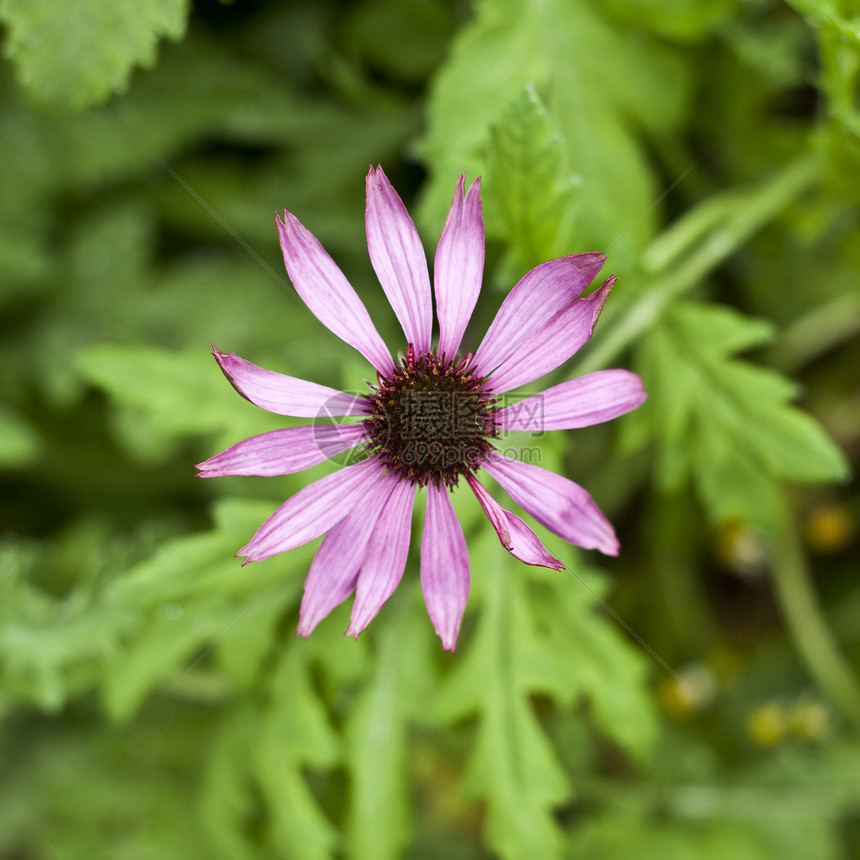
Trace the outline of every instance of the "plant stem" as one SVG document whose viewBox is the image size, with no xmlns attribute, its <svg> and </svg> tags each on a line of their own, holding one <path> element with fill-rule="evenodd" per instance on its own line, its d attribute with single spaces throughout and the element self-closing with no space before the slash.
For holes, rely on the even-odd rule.
<svg viewBox="0 0 860 860">
<path fill-rule="evenodd" d="M 772 579 L 775 595 L 789 631 L 809 671 L 837 709 L 860 728 L 860 687 L 850 665 L 841 652 L 832 634 L 817 597 L 793 516 L 786 503 L 782 526 L 774 542 Z"/>
<path fill-rule="evenodd" d="M 767 353 L 767 364 L 786 374 L 795 373 L 807 364 L 826 352 L 855 337 L 860 333 L 860 296 L 853 293 L 845 293 L 819 305 L 789 326 L 781 335 L 779 339 Z"/>
<path fill-rule="evenodd" d="M 817 157 L 806 156 L 783 169 L 775 176 L 740 198 L 736 189 L 725 193 L 732 205 L 726 207 L 726 222 L 712 230 L 674 271 L 642 287 L 639 297 L 619 315 L 613 327 L 602 335 L 599 341 L 577 366 L 577 375 L 583 375 L 606 367 L 635 342 L 660 316 L 671 300 L 691 290 L 710 272 L 737 250 L 756 232 L 782 212 L 786 207 L 810 187 L 820 174 L 821 162 Z M 716 203 L 711 200 L 702 205 L 713 207 Z M 686 217 L 695 218 L 696 209 Z"/>
</svg>

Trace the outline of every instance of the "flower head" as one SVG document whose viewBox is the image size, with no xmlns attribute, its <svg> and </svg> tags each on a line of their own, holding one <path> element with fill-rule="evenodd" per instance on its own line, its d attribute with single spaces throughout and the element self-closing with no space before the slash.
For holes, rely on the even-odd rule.
<svg viewBox="0 0 860 860">
<path fill-rule="evenodd" d="M 416 228 L 381 168 L 371 169 L 367 178 L 366 232 L 373 268 L 405 334 L 405 350 L 394 360 L 358 296 L 320 244 L 289 211 L 277 223 L 286 269 L 303 302 L 328 329 L 359 351 L 377 370 L 377 383 L 364 395 L 353 395 L 255 366 L 234 354 L 213 353 L 229 382 L 249 401 L 272 412 L 301 418 L 352 417 L 355 423 L 291 427 L 244 440 L 198 466 L 202 476 L 291 474 L 356 448 L 365 458 L 309 485 L 281 505 L 237 554 L 253 562 L 293 549 L 325 534 L 307 577 L 297 633 L 306 637 L 335 606 L 355 592 L 348 634 L 358 635 L 370 622 L 399 583 L 406 566 L 416 492 L 427 492 L 421 548 L 420 579 L 430 618 L 446 649 L 454 649 L 469 590 L 469 562 L 465 538 L 448 494 L 462 479 L 471 488 L 506 550 L 525 563 L 560 570 L 565 566 L 548 552 L 532 529 L 517 515 L 501 507 L 477 477 L 485 471 L 531 516 L 568 542 L 614 556 L 619 549 L 613 528 L 586 491 L 569 479 L 500 453 L 492 442 L 504 431 L 543 431 L 578 428 L 609 420 L 636 408 L 646 398 L 639 377 L 625 370 L 605 370 L 564 382 L 522 400 L 503 404 L 500 397 L 555 370 L 588 340 L 614 280 L 613 276 L 586 297 L 582 295 L 606 261 L 599 253 L 577 254 L 545 262 L 525 275 L 505 299 L 478 349 L 461 356 L 461 342 L 481 290 L 484 257 L 484 231 L 478 179 L 467 189 L 461 176 L 436 252 L 433 284 L 439 333 L 435 350 L 432 343 L 433 313 L 428 266 Z"/>
</svg>

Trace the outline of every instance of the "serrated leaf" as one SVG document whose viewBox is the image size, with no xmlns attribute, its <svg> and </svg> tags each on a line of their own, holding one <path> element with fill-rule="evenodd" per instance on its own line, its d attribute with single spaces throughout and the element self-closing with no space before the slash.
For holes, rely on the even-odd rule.
<svg viewBox="0 0 860 860">
<path fill-rule="evenodd" d="M 477 628 L 462 659 L 436 697 L 436 717 L 448 723 L 476 714 L 475 738 L 467 762 L 466 789 L 486 802 L 488 839 L 495 851 L 508 860 L 538 856 L 550 858 L 561 856 L 563 842 L 551 812 L 568 798 L 572 789 L 532 705 L 533 694 L 548 696 L 562 708 L 576 708 L 583 697 L 590 702 L 594 719 L 601 731 L 637 756 L 647 757 L 656 742 L 658 724 L 647 686 L 645 657 L 624 641 L 613 620 L 594 611 L 604 585 L 593 576 L 583 573 L 557 572 L 525 567 L 500 558 L 495 535 L 483 532 L 469 547 L 473 565 L 473 601 L 477 598 L 482 606 Z M 493 558 L 493 570 L 475 566 L 475 559 Z"/>
<path fill-rule="evenodd" d="M 177 619 L 156 614 L 151 624 L 136 635 L 132 646 L 121 652 L 107 665 L 103 686 L 104 702 L 109 716 L 115 721 L 124 721 L 132 715 L 149 692 L 161 682 L 170 683 L 177 680 L 188 666 L 196 649 L 217 639 L 234 619 L 233 612 L 217 614 L 211 611 L 197 612 L 185 612 Z"/>
<path fill-rule="evenodd" d="M 584 696 L 590 704 L 594 722 L 605 735 L 636 756 L 646 759 L 653 750 L 658 738 L 658 720 L 647 686 L 648 674 L 653 665 L 640 644 L 626 641 L 618 620 L 599 608 L 601 582 L 588 572 L 573 570 L 547 579 L 542 588 L 535 589 L 531 601 L 535 617 L 545 634 L 540 643 L 544 667 L 535 677 L 542 677 L 547 691 L 551 691 L 560 701 L 573 703 Z"/>
<path fill-rule="evenodd" d="M 731 358 L 736 351 L 766 342 L 771 328 L 725 307 L 679 304 L 669 311 L 657 329 L 644 341 L 639 354 L 640 368 L 650 396 L 639 419 L 649 421 L 658 442 L 658 478 L 663 487 L 672 491 L 692 477 L 712 519 L 721 520 L 733 517 L 771 527 L 776 523 L 779 482 L 821 483 L 843 479 L 848 473 L 847 460 L 812 417 L 789 403 L 796 395 L 796 385 L 776 372 Z"/>
<path fill-rule="evenodd" d="M 217 857 L 227 860 L 245 860 L 258 854 L 257 848 L 249 845 L 246 829 L 247 822 L 255 811 L 256 801 L 248 791 L 248 769 L 249 751 L 253 746 L 260 718 L 259 710 L 246 703 L 229 711 L 218 727 L 217 732 L 207 748 L 207 755 L 202 763 L 201 790 L 199 800 L 199 814 L 204 827 L 218 848 Z"/>
<path fill-rule="evenodd" d="M 449 721 L 477 711 L 478 719 L 473 746 L 467 764 L 465 788 L 487 804 L 487 841 L 504 860 L 521 860 L 537 856 L 551 860 L 562 856 L 563 838 L 551 812 L 570 795 L 569 783 L 534 713 L 528 697 L 529 678 L 524 675 L 527 665 L 522 658 L 523 641 L 529 634 L 521 591 L 515 585 L 513 566 L 506 558 L 487 584 L 486 598 L 477 631 L 462 662 L 456 669 L 437 701 L 439 717 Z"/>
<path fill-rule="evenodd" d="M 139 619 L 130 641 L 105 668 L 104 695 L 110 716 L 119 720 L 127 718 L 156 686 L 177 681 L 200 648 L 217 647 L 240 625 L 257 626 L 270 635 L 261 641 L 259 635 L 242 635 L 228 647 L 241 653 L 231 654 L 226 661 L 240 676 L 240 683 L 248 683 L 235 666 L 244 661 L 244 675 L 253 676 L 267 651 L 279 614 L 296 599 L 302 584 L 303 562 L 310 557 L 304 548 L 245 568 L 233 554 L 271 509 L 271 505 L 242 499 L 225 499 L 216 507 L 216 524 L 212 531 L 184 536 L 167 542 L 152 556 L 130 569 L 114 581 L 109 592 L 113 613 L 136 613 Z"/>
<path fill-rule="evenodd" d="M 113 92 L 124 89 L 134 65 L 152 65 L 155 59 L 157 41 L 165 35 L 176 40 L 184 31 L 187 5 L 185 0 L 113 0 L 109 4 L 92 0 L 83 3 L 72 0 L 2 0 L 0 12 L 8 27 L 8 53 L 17 65 L 19 81 L 39 99 L 78 108 L 104 100 Z"/>
<path fill-rule="evenodd" d="M 294 640 L 283 655 L 271 684 L 271 701 L 263 716 L 254 749 L 253 771 L 259 781 L 269 806 L 273 841 L 283 856 L 304 860 L 329 860 L 339 840 L 335 828 L 323 813 L 308 786 L 302 770 L 306 766 L 318 769 L 331 768 L 340 758 L 340 743 L 326 716 L 324 707 L 313 687 L 303 643 Z"/>
<path fill-rule="evenodd" d="M 523 269 L 530 269 L 544 260 L 561 255 L 565 249 L 559 239 L 566 234 L 577 200 L 576 184 L 565 166 L 565 156 L 562 139 L 553 126 L 545 107 L 533 87 L 529 87 L 506 107 L 498 122 L 493 125 L 487 157 L 487 174 L 482 188 L 487 219 L 487 235 L 499 234 L 514 250 Z M 493 224 L 500 224 L 494 231 Z"/>
<path fill-rule="evenodd" d="M 409 671 L 415 671 L 413 646 L 416 638 L 412 616 L 408 617 L 412 631 L 402 622 L 406 617 L 403 613 L 399 619 L 386 615 L 377 657 L 362 692 L 352 708 L 346 729 L 348 747 L 347 762 L 351 778 L 351 797 L 348 833 L 351 856 L 357 858 L 372 856 L 381 860 L 396 860 L 401 856 L 409 835 L 408 785 L 406 779 L 406 708 Z"/>
<path fill-rule="evenodd" d="M 47 571 L 55 572 L 64 567 L 64 554 L 68 554 L 95 579 L 102 570 L 106 554 L 98 538 L 79 541 L 83 533 L 72 530 L 60 541 L 39 544 L 8 538 L 0 544 L 0 699 L 8 701 L 16 699 L 34 704 L 46 710 L 58 710 L 74 692 L 91 686 L 98 677 L 103 664 L 116 650 L 124 635 L 134 626 L 135 614 L 122 607 L 107 607 L 92 591 L 92 582 L 83 574 L 65 596 L 59 597 L 36 584 Z"/>
<path fill-rule="evenodd" d="M 123 421 L 117 425 L 123 440 L 139 456 L 160 459 L 170 454 L 178 438 L 209 433 L 223 433 L 224 443 L 283 426 L 283 422 L 261 409 L 247 409 L 217 368 L 207 349 L 179 352 L 148 347 L 117 344 L 98 344 L 78 352 L 76 367 L 81 376 L 109 393 L 121 408 Z"/>
<path fill-rule="evenodd" d="M 581 177 L 582 210 L 589 215 L 578 220 L 575 235 L 566 237 L 580 249 L 606 247 L 620 238 L 651 206 L 656 196 L 653 179 L 638 142 L 631 131 L 630 118 L 661 134 L 679 118 L 686 87 L 685 70 L 675 56 L 654 40 L 617 32 L 593 3 L 556 1 L 524 5 L 514 0 L 484 0 L 477 4 L 475 17 L 456 35 L 448 62 L 436 76 L 429 106 L 429 126 L 421 147 L 434 175 L 426 195 L 424 213 L 430 223 L 442 222 L 456 176 L 463 172 L 482 173 L 482 153 L 490 128 L 508 104 L 532 83 L 546 98 L 550 118 L 561 135 L 569 168 Z M 650 219 L 646 217 L 623 243 L 638 243 L 649 234 Z"/>
</svg>

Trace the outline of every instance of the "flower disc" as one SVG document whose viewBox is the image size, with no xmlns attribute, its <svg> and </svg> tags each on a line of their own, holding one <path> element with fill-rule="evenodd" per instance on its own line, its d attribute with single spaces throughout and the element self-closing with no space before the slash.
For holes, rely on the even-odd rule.
<svg viewBox="0 0 860 860">
<path fill-rule="evenodd" d="M 455 487 L 461 475 L 476 471 L 492 449 L 489 440 L 499 436 L 496 400 L 484 386 L 485 379 L 475 377 L 470 366 L 471 355 L 460 361 L 443 361 L 432 352 L 416 355 L 410 345 L 405 357 L 389 377 L 379 377 L 379 385 L 368 398 L 370 403 L 369 416 L 365 421 L 369 439 L 368 448 L 381 459 L 387 470 L 419 486 L 430 483 Z"/>
</svg>

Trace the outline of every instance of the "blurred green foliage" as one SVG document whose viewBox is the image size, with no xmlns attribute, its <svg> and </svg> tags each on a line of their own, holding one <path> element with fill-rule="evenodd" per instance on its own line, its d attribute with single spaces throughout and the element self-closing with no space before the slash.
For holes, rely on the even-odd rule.
<svg viewBox="0 0 860 860">
<path fill-rule="evenodd" d="M 855 353 L 860 325 L 860 6 L 853 0 L 545 0 L 386 0 L 130 2 L 0 0 L 6 61 L 0 72 L 0 668 L 0 859 L 336 858 L 698 858 L 834 860 L 860 855 L 859 593 L 856 582 L 860 500 L 851 477 L 860 449 Z M 414 213 L 431 252 L 459 175 L 482 176 L 488 249 L 485 289 L 465 344 L 473 349 L 503 296 L 528 267 L 562 253 L 605 249 L 618 280 L 592 342 L 555 380 L 609 366 L 633 366 L 651 395 L 643 408 L 613 425 L 529 440 L 544 464 L 588 486 L 617 524 L 623 547 L 619 560 L 591 558 L 538 531 L 569 569 L 563 575 L 511 562 L 468 492 L 454 495 L 470 548 L 474 586 L 456 655 L 442 652 L 421 602 L 415 544 L 402 586 L 359 641 L 344 638 L 349 606 L 335 610 L 307 642 L 294 636 L 302 584 L 315 544 L 245 568 L 233 555 L 278 503 L 332 466 L 282 478 L 197 481 L 190 466 L 226 445 L 285 423 L 235 396 L 208 355 L 210 342 L 274 369 L 344 389 L 358 389 L 370 368 L 317 322 L 292 291 L 280 261 L 273 214 L 289 207 L 341 264 L 395 351 L 399 331 L 368 266 L 363 227 L 363 175 L 380 162 Z"/>
<path fill-rule="evenodd" d="M 183 33 L 186 20 L 186 3 L 182 0 L 122 0 L 108 4 L 80 4 L 65 0 L 4 0 L 0 12 L 8 29 L 7 49 L 16 66 L 20 82 L 39 98 L 46 101 L 79 109 L 103 101 L 111 94 L 125 89 L 132 69 L 138 65 L 151 66 L 156 58 L 156 45 L 162 36 L 178 39 Z"/>
</svg>

